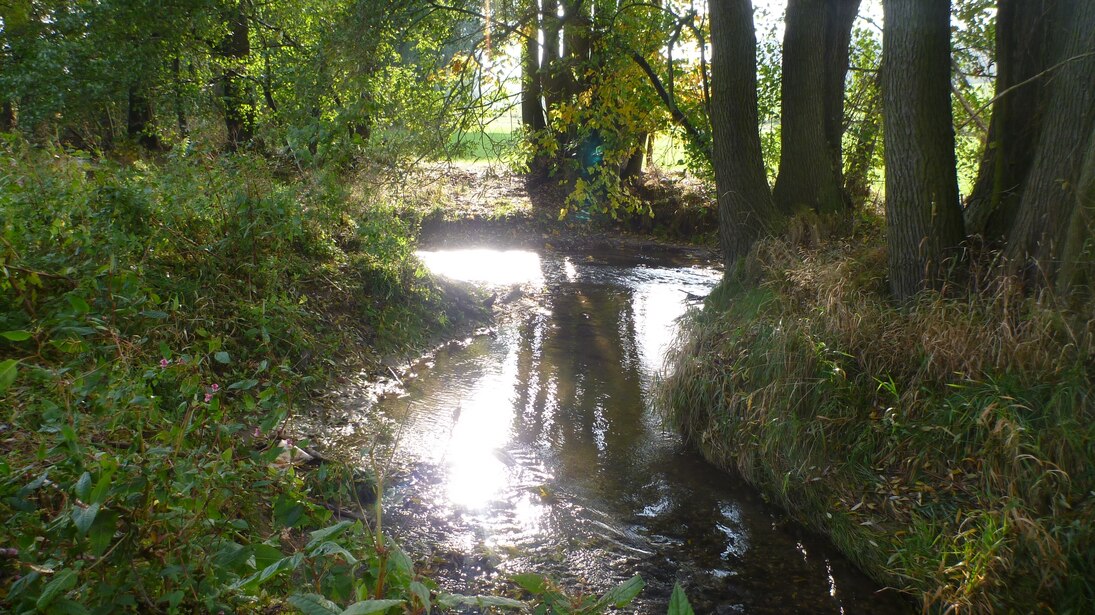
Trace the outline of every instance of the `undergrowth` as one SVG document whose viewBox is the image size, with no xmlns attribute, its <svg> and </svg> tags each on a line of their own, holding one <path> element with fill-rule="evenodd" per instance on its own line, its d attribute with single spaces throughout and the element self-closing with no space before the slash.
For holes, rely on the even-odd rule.
<svg viewBox="0 0 1095 615">
<path fill-rule="evenodd" d="M 928 609 L 946 612 L 1086 612 L 1095 601 L 1095 328 L 1092 311 L 1063 311 L 1049 298 L 1028 299 L 1013 282 L 995 272 L 986 272 L 977 291 L 926 293 L 913 305 L 897 308 L 885 298 L 885 256 L 876 223 L 865 222 L 856 237 L 809 250 L 776 240 L 756 248 L 738 279 L 726 281 L 688 322 L 659 393 L 671 420 L 713 461 L 737 472 L 828 537 L 877 580 L 911 593 Z"/>
<path fill-rule="evenodd" d="M 358 603 L 355 613 L 386 605 L 411 612 L 424 610 L 432 585 L 416 576 L 405 554 L 365 524 L 334 519 L 330 503 L 354 503 L 353 483 L 333 464 L 303 476 L 273 463 L 283 449 L 280 430 L 287 417 L 309 405 L 308 391 L 348 366 L 361 367 L 382 353 L 398 351 L 465 317 L 421 270 L 413 255 L 413 232 L 382 203 L 349 198 L 334 176 L 280 178 L 259 158 L 179 153 L 159 162 L 120 164 L 82 154 L 32 148 L 15 137 L 6 137 L 0 148 L 0 494 L 0 611 L 62 613 L 259 611 L 288 601 L 307 612 L 339 612 L 305 606 Z"/>
</svg>

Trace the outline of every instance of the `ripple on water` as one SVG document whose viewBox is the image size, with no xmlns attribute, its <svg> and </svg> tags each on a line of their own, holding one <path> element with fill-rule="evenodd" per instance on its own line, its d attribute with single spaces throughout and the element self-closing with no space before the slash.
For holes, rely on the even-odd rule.
<svg viewBox="0 0 1095 615">
<path fill-rule="evenodd" d="M 792 524 L 738 480 L 716 470 L 682 447 L 678 437 L 662 426 L 651 401 L 652 384 L 680 317 L 719 280 L 719 272 L 704 268 L 622 264 L 620 260 L 478 249 L 419 252 L 419 257 L 434 273 L 491 286 L 524 285 L 536 288 L 537 305 L 501 322 L 496 336 L 477 338 L 460 351 L 437 355 L 434 366 L 408 385 L 409 396 L 381 400 L 377 408 L 403 425 L 396 458 L 407 471 L 393 481 L 387 514 L 399 538 L 421 557 L 439 555 L 441 583 L 450 591 L 479 592 L 504 584 L 504 575 L 533 570 L 551 575 L 570 588 L 601 592 L 638 572 L 649 584 L 633 611 L 662 614 L 675 581 L 684 584 L 698 613 L 893 612 L 908 608 L 902 601 L 877 589 L 827 544 Z"/>
</svg>

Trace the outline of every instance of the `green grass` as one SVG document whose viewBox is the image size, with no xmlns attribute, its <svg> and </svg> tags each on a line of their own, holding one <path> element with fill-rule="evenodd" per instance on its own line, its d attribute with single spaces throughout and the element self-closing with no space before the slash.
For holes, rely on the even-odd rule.
<svg viewBox="0 0 1095 615">
<path fill-rule="evenodd" d="M 1062 313 L 1055 306 L 1025 298 L 1014 285 L 995 277 L 996 290 L 960 297 L 925 294 L 912 308 L 896 309 L 885 300 L 885 253 L 877 239 L 879 222 L 873 221 L 854 238 L 809 252 L 777 241 L 760 245 L 745 269 L 752 278 L 725 283 L 690 322 L 660 394 L 671 419 L 712 461 L 738 472 L 807 523 L 830 536 L 834 543 L 879 581 L 908 591 L 930 609 L 982 612 L 1083 612 L 1095 599 L 1095 435 L 1093 324 L 1080 313 Z"/>
<path fill-rule="evenodd" d="M 402 350 L 460 318 L 413 258 L 413 230 L 383 205 L 350 198 L 338 177 L 313 176 L 279 180 L 261 157 L 175 154 L 165 161 L 121 165 L 80 154 L 35 149 L 7 136 L 0 146 L 0 403 L 0 516 L 5 520 L 0 533 L 0 610 L 15 612 L 258 612 L 317 599 L 316 593 L 343 605 L 373 598 L 416 604 L 415 573 L 399 549 L 361 523 L 336 522 L 328 506 L 357 507 L 352 481 L 337 463 L 304 475 L 272 468 L 286 421 L 311 405 L 309 392 L 345 370 L 361 368 L 381 353 Z"/>
</svg>

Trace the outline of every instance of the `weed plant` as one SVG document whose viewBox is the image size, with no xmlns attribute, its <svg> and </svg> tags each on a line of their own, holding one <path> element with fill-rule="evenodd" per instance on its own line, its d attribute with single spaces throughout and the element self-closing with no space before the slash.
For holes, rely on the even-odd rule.
<svg viewBox="0 0 1095 615">
<path fill-rule="evenodd" d="M 784 240 L 758 245 L 738 277 L 722 283 L 701 311 L 690 316 L 660 388 L 661 402 L 672 422 L 715 463 L 739 473 L 808 524 L 820 530 L 874 578 L 914 595 L 927 609 L 949 612 L 1085 612 L 1095 601 L 1095 322 L 1092 309 L 1066 311 L 1048 297 L 1031 298 L 999 270 L 984 271 L 966 289 L 923 294 L 912 306 L 896 307 L 886 299 L 885 260 L 879 220 L 864 220 L 854 237 L 807 250 Z"/>
<path fill-rule="evenodd" d="M 430 588 L 396 547 L 361 523 L 334 519 L 330 502 L 353 502 L 351 480 L 339 478 L 337 466 L 324 466 L 307 477 L 271 465 L 279 454 L 280 428 L 291 414 L 308 405 L 308 392 L 335 372 L 409 345 L 459 318 L 413 258 L 413 230 L 381 204 L 349 198 L 335 177 L 314 176 L 279 179 L 260 157 L 179 153 L 157 163 L 118 164 L 83 154 L 31 148 L 15 137 L 6 137 L 0 148 L 0 513 L 0 611 L 64 613 L 261 611 L 298 593 L 290 602 L 303 610 L 309 600 L 322 606 L 368 602 L 421 610 Z"/>
</svg>

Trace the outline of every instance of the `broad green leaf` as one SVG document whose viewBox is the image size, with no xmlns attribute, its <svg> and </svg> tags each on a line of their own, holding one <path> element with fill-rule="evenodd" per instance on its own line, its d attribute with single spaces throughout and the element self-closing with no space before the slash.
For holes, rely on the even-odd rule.
<svg viewBox="0 0 1095 615">
<path fill-rule="evenodd" d="M 526 573 L 513 576 L 509 579 L 520 587 L 531 594 L 537 595 L 542 593 L 547 589 L 548 585 L 546 578 L 540 575 L 530 573 Z"/>
<path fill-rule="evenodd" d="M 367 600 L 354 603 L 341 612 L 340 615 L 367 615 L 382 612 L 393 607 L 403 605 L 405 601 L 399 600 L 386 599 L 384 600 Z"/>
<path fill-rule="evenodd" d="M 310 532 L 310 539 L 307 545 L 308 548 L 311 548 L 319 543 L 330 539 L 340 534 L 354 522 L 344 520 L 328 527 Z"/>
<path fill-rule="evenodd" d="M 99 511 L 100 506 L 97 502 L 85 508 L 78 506 L 74 506 L 71 515 L 75 526 L 81 536 L 86 535 Z"/>
<path fill-rule="evenodd" d="M 308 594 L 295 594 L 290 596 L 287 600 L 291 605 L 299 610 L 306 615 L 340 615 L 341 609 L 334 603 L 319 595 L 310 593 Z"/>
<path fill-rule="evenodd" d="M 670 600 L 667 615 L 694 615 L 694 611 L 691 607 L 683 590 L 679 584 L 675 584 Z"/>
<path fill-rule="evenodd" d="M 298 553 L 290 557 L 283 558 L 269 565 L 260 571 L 253 574 L 248 577 L 233 584 L 233 587 L 245 590 L 252 590 L 257 588 L 263 583 L 281 572 L 294 569 L 299 565 L 303 558 L 303 554 Z"/>
<path fill-rule="evenodd" d="M 36 603 L 36 607 L 41 610 L 45 610 L 57 597 L 73 588 L 76 584 L 77 580 L 77 575 L 75 571 L 71 569 L 64 569 L 56 574 L 44 587 Z"/>
<path fill-rule="evenodd" d="M 18 361 L 13 359 L 7 359 L 9 360 L 0 361 L 0 393 L 4 392 L 9 388 L 16 378 Z"/>
<path fill-rule="evenodd" d="M 622 607 L 628 604 L 637 597 L 646 584 L 638 574 L 621 583 L 609 591 L 596 603 L 603 606 L 609 606 Z"/>
<path fill-rule="evenodd" d="M 331 555 L 341 555 L 346 562 L 350 564 L 354 564 L 358 561 L 352 554 L 339 544 L 333 541 L 327 541 L 319 545 L 312 550 L 310 554 L 313 557 L 321 557 Z"/>
<path fill-rule="evenodd" d="M 66 298 L 76 314 L 81 315 L 90 312 L 91 308 L 88 302 L 83 298 L 77 295 L 69 294 Z"/>
<path fill-rule="evenodd" d="M 14 330 L 12 331 L 0 332 L 0 336 L 12 342 L 18 342 L 27 340 L 32 337 L 29 332 L 22 330 Z"/>
<path fill-rule="evenodd" d="M 230 363 L 230 356 L 228 352 L 224 351 L 219 351 L 214 354 L 214 359 L 218 362 L 224 364 Z"/>
</svg>

